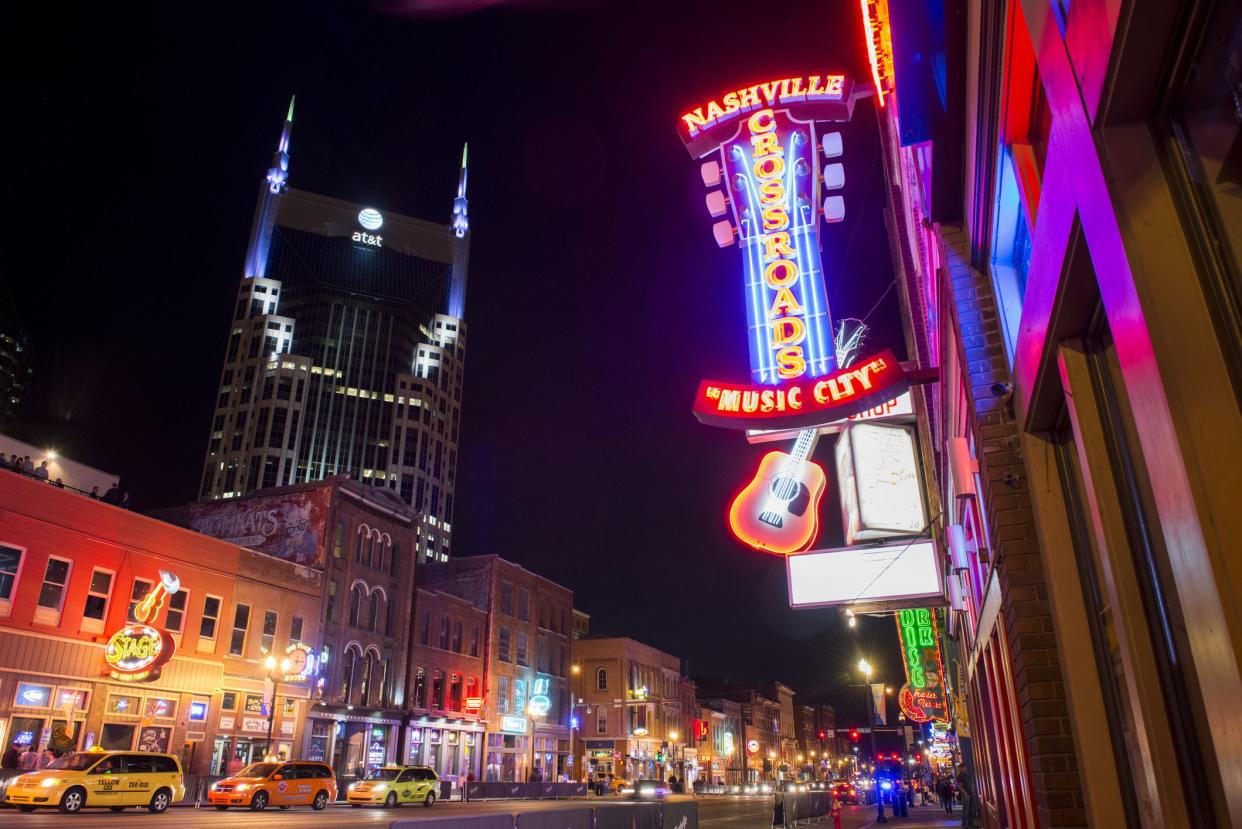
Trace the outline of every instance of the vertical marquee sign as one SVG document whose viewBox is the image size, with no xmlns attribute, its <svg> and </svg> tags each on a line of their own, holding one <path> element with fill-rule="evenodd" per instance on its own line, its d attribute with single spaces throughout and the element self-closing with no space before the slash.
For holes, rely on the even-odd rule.
<svg viewBox="0 0 1242 829">
<path fill-rule="evenodd" d="M 801 430 L 790 452 L 768 452 L 751 482 L 737 495 L 729 511 L 729 523 L 736 537 L 755 549 L 785 556 L 811 547 L 818 533 L 819 503 L 828 483 L 823 469 L 811 459 L 821 426 L 856 414 L 900 395 L 909 384 L 901 366 L 888 351 L 844 368 L 837 365 L 833 326 L 821 264 L 820 219 L 839 222 L 845 214 L 841 195 L 820 196 L 845 186 L 842 164 L 822 161 L 842 155 L 840 133 L 820 128 L 826 123 L 850 120 L 855 90 L 847 77 L 836 73 L 779 79 L 732 90 L 681 115 L 680 135 L 691 156 L 702 161 L 700 175 L 710 191 L 705 199 L 709 214 L 718 219 L 712 230 L 720 247 L 739 246 L 743 266 L 742 297 L 746 310 L 751 382 L 702 381 L 692 409 L 701 422 L 733 429 Z"/>
<path fill-rule="evenodd" d="M 948 721 L 948 708 L 944 672 L 941 657 L 935 611 L 927 608 L 899 610 L 895 616 L 907 681 L 900 691 L 899 704 L 906 717 L 913 722 Z"/>
</svg>

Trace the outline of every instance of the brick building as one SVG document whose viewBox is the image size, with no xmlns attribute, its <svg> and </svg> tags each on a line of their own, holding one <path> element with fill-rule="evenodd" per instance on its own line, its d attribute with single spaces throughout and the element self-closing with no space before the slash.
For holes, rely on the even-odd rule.
<svg viewBox="0 0 1242 829">
<path fill-rule="evenodd" d="M 323 632 L 317 645 L 326 659 L 326 669 L 310 713 L 304 757 L 330 763 L 342 780 L 353 780 L 368 769 L 404 758 L 408 745 L 402 745 L 401 730 L 409 712 L 406 689 L 418 521 L 414 511 L 392 492 L 338 476 L 315 482 L 258 491 L 240 498 L 193 503 L 158 515 L 211 536 L 222 538 L 323 573 L 316 623 Z"/>
<path fill-rule="evenodd" d="M 1242 750 L 1235 702 L 1242 692 L 1236 556 L 1242 465 L 1242 322 L 1236 276 L 1242 268 L 1242 212 L 1237 197 L 1237 2 L 1198 7 L 1152 2 L 1126 4 L 1009 2 L 972 5 L 946 17 L 940 4 L 893 2 L 896 65 L 895 99 L 879 113 L 889 191 L 889 224 L 910 355 L 941 370 L 941 383 L 918 392 L 922 428 L 943 512 L 950 603 L 946 674 L 954 692 L 954 724 L 963 757 L 975 772 L 985 826 L 1235 826 L 1242 822 Z M 922 55 L 948 55 L 936 78 Z M 945 27 L 909 25 L 935 14 Z"/>
<path fill-rule="evenodd" d="M 486 626 L 483 638 L 482 706 L 479 717 L 485 726 L 486 747 L 480 759 L 484 781 L 528 780 L 533 770 L 544 780 L 568 779 L 572 772 L 570 761 L 570 721 L 572 706 L 569 687 L 570 651 L 573 612 L 571 591 L 496 555 L 469 557 L 421 566 L 418 581 L 420 590 L 441 592 L 464 600 L 486 616 Z"/>
<path fill-rule="evenodd" d="M 406 762 L 431 766 L 443 779 L 462 784 L 472 772 L 478 779 L 485 734 L 483 686 L 486 677 L 484 647 L 488 629 L 488 612 L 465 599 L 442 590 L 419 586 L 415 595 L 415 635 L 410 646 L 408 707 L 413 715 L 403 752 Z"/>
<path fill-rule="evenodd" d="M 586 768 L 591 771 L 608 773 L 628 779 L 667 779 L 672 774 L 684 775 L 684 769 L 678 767 L 674 751 L 687 733 L 683 705 L 683 688 L 680 658 L 625 637 L 588 636 L 572 642 L 573 662 L 580 670 L 583 703 L 578 706 L 583 726 L 583 746 Z"/>
<path fill-rule="evenodd" d="M 90 748 L 163 750 L 179 754 L 190 774 L 218 773 L 234 755 L 245 762 L 270 754 L 301 755 L 305 719 L 317 684 L 316 661 L 299 658 L 318 645 L 323 572 L 208 537 L 6 471 L 0 473 L 0 703 L 0 741 L 44 743 L 58 752 Z M 174 655 L 144 666 L 125 657 L 126 640 L 161 639 L 160 653 Z M 176 592 L 158 592 L 152 613 L 143 613 L 143 598 L 169 584 Z M 278 663 L 275 671 L 266 667 L 269 656 Z M 287 658 L 296 663 L 285 668 L 277 661 Z"/>
</svg>

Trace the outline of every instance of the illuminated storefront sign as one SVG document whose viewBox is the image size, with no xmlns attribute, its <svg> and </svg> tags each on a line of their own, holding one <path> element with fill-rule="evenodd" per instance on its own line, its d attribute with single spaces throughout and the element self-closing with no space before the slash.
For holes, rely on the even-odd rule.
<svg viewBox="0 0 1242 829">
<path fill-rule="evenodd" d="M 944 685 L 944 675 L 939 646 L 935 611 L 927 608 L 906 608 L 898 611 L 895 615 L 907 681 L 899 696 L 899 702 L 905 716 L 915 722 L 948 721 L 947 697 Z"/>
<path fill-rule="evenodd" d="M 160 571 L 160 579 L 134 608 L 133 614 L 138 623 L 124 626 L 111 635 L 107 644 L 104 657 L 109 669 L 109 674 L 113 679 L 132 682 L 151 681 L 159 677 L 162 666 L 171 659 L 175 651 L 175 642 L 167 631 L 156 628 L 148 623 L 154 620 L 163 606 L 165 598 L 180 591 L 179 579 L 167 571 Z"/>
<path fill-rule="evenodd" d="M 320 669 L 320 658 L 311 647 L 303 643 L 297 642 L 289 644 L 285 652 L 289 663 L 289 669 L 284 675 L 282 681 L 289 683 L 306 682 L 319 675 Z"/>
<path fill-rule="evenodd" d="M 527 719 L 521 717 L 507 716 L 501 717 L 501 731 L 511 733 L 525 733 L 528 729 L 528 723 Z"/>
<path fill-rule="evenodd" d="M 532 693 L 526 708 L 527 713 L 535 717 L 541 717 L 547 714 L 551 706 L 549 695 L 550 691 L 550 679 L 546 677 L 536 677 L 531 684 Z"/>
<path fill-rule="evenodd" d="M 909 379 L 891 351 L 884 351 L 861 362 L 819 378 L 787 383 L 777 387 L 731 383 L 711 380 L 702 380 L 693 405 L 693 412 L 700 423 L 736 429 L 794 429 L 826 423 L 868 410 L 898 395 L 906 389 Z"/>
<path fill-rule="evenodd" d="M 926 528 L 926 518 L 912 428 L 902 426 L 856 423 L 845 429 L 836 445 L 836 462 L 846 544 L 904 535 L 917 535 Z"/>
<path fill-rule="evenodd" d="M 830 606 L 848 604 L 858 611 L 865 607 L 882 607 L 894 603 L 907 608 L 919 603 L 941 604 L 943 600 L 939 559 L 933 542 L 929 540 L 913 540 L 880 546 L 836 548 L 790 555 L 786 559 L 791 606 L 796 608 Z"/>
<path fill-rule="evenodd" d="M 756 740 L 751 739 L 747 743 L 747 748 L 749 753 L 753 754 L 757 753 L 760 749 L 760 743 Z"/>
<path fill-rule="evenodd" d="M 876 89 L 878 105 L 883 108 L 886 104 L 886 98 L 892 95 L 894 88 L 894 66 L 887 0 L 860 0 L 865 33 L 867 51 L 872 77 Z"/>
<path fill-rule="evenodd" d="M 383 218 L 380 212 L 372 208 L 364 208 L 358 215 L 358 221 L 361 226 L 367 230 L 372 231 L 378 230 L 383 224 Z"/>
</svg>

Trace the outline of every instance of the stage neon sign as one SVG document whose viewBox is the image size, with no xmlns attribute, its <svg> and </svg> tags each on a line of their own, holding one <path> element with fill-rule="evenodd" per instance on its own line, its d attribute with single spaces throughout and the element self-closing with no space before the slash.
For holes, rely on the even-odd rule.
<svg viewBox="0 0 1242 829">
<path fill-rule="evenodd" d="M 175 642 L 169 633 L 151 625 L 163 605 L 165 598 L 180 591 L 179 578 L 167 571 L 160 571 L 160 579 L 135 607 L 133 612 L 137 623 L 120 628 L 109 637 L 104 656 L 111 678 L 129 682 L 152 681 L 159 677 L 162 668 L 175 654 Z"/>
<path fill-rule="evenodd" d="M 925 608 L 899 610 L 895 616 L 907 682 L 899 696 L 899 703 L 908 718 L 917 722 L 948 721 L 948 706 L 934 610 Z"/>
</svg>

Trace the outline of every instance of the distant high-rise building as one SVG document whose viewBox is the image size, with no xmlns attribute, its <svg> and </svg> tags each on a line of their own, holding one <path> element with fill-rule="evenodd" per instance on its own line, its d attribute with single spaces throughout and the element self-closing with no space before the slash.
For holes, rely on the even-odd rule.
<svg viewBox="0 0 1242 829">
<path fill-rule="evenodd" d="M 313 481 L 340 474 L 393 490 L 421 516 L 418 559 L 447 560 L 450 542 L 466 332 L 463 320 L 470 234 L 467 215 L 465 150 L 449 224 L 429 222 L 287 187 L 293 110 L 292 100 L 271 167 L 262 183 L 227 345 L 200 489 L 202 499 L 232 498 L 263 488 Z"/>
<path fill-rule="evenodd" d="M 27 337 L 25 329 L 15 308 L 7 296 L 0 289 L 0 433 L 12 433 L 16 424 L 18 412 L 31 375 L 27 349 Z"/>
</svg>

